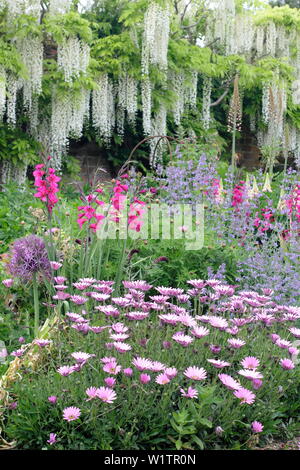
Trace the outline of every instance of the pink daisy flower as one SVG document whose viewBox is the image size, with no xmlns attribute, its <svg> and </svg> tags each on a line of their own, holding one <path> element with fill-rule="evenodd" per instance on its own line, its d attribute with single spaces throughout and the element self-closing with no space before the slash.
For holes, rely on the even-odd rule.
<svg viewBox="0 0 300 470">
<path fill-rule="evenodd" d="M 229 375 L 225 374 L 219 374 L 218 377 L 225 387 L 229 389 L 230 390 L 238 390 L 241 388 L 242 388 L 239 382 L 234 379 Z"/>
<path fill-rule="evenodd" d="M 105 387 L 101 387 L 97 389 L 97 394 L 98 398 L 107 403 L 113 403 L 113 402 L 117 397 L 116 393 L 111 388 Z"/>
<path fill-rule="evenodd" d="M 111 326 L 111 328 L 112 328 L 114 332 L 119 333 L 117 334 L 126 333 L 128 331 L 128 327 L 127 327 L 122 323 L 118 322 L 120 323 L 116 323 Z"/>
<path fill-rule="evenodd" d="M 262 432 L 264 427 L 261 423 L 257 421 L 253 421 L 251 425 L 251 428 L 254 433 L 260 433 Z"/>
<path fill-rule="evenodd" d="M 47 444 L 48 442 L 51 446 L 52 445 L 56 443 L 56 434 L 54 433 L 50 433 L 49 438 L 49 440 L 47 440 Z"/>
<path fill-rule="evenodd" d="M 34 340 L 34 343 L 38 345 L 41 348 L 43 348 L 51 344 L 51 341 L 49 340 L 41 339 L 38 339 Z"/>
<path fill-rule="evenodd" d="M 246 404 L 250 404 L 254 403 L 256 397 L 254 393 L 247 389 L 243 388 L 240 388 L 234 392 L 234 395 L 238 398 L 240 399 L 241 404 L 245 403 Z"/>
<path fill-rule="evenodd" d="M 95 387 L 91 387 L 87 389 L 86 388 L 86 393 L 88 396 L 87 402 L 88 401 L 89 401 L 93 399 L 97 398 L 97 390 L 99 390 Z"/>
<path fill-rule="evenodd" d="M 155 381 L 155 382 L 159 384 L 164 385 L 169 383 L 171 379 L 169 378 L 167 374 L 163 373 L 159 375 L 158 375 Z"/>
<path fill-rule="evenodd" d="M 70 422 L 71 421 L 77 420 L 80 416 L 81 415 L 81 411 L 79 408 L 75 407 L 68 407 L 63 410 L 63 419 Z"/>
<path fill-rule="evenodd" d="M 140 382 L 143 384 L 148 384 L 146 383 L 150 382 L 151 379 L 150 375 L 146 374 L 142 373 L 144 374 L 140 374 Z"/>
<path fill-rule="evenodd" d="M 197 338 L 201 338 L 207 336 L 209 334 L 209 330 L 207 328 L 200 326 L 201 327 L 196 326 L 191 330 L 191 334 L 195 336 Z"/>
<path fill-rule="evenodd" d="M 196 280 L 196 279 L 192 280 L 188 280 L 187 283 L 191 285 L 195 288 L 198 289 L 202 289 L 205 285 L 205 281 L 204 281 L 200 279 Z"/>
<path fill-rule="evenodd" d="M 130 368 L 127 368 L 123 369 L 123 372 L 125 376 L 130 377 L 133 375 L 133 370 Z"/>
<path fill-rule="evenodd" d="M 119 353 L 125 353 L 131 350 L 132 348 L 131 346 L 125 343 L 121 342 L 115 342 L 114 341 L 113 346 Z"/>
<path fill-rule="evenodd" d="M 62 263 L 57 262 L 53 261 L 50 261 L 51 268 L 54 270 L 57 270 L 62 267 Z"/>
<path fill-rule="evenodd" d="M 179 344 L 185 347 L 189 346 L 194 340 L 193 338 L 180 332 L 176 332 L 171 338 Z"/>
<path fill-rule="evenodd" d="M 82 291 L 83 290 L 87 289 L 90 285 L 90 283 L 79 282 L 75 282 L 74 284 L 73 282 L 73 286 L 77 289 Z"/>
<path fill-rule="evenodd" d="M 213 366 L 217 368 L 221 368 L 226 367 L 231 365 L 230 363 L 225 361 L 212 359 L 207 359 L 207 361 L 213 365 Z"/>
<path fill-rule="evenodd" d="M 242 346 L 246 344 L 245 341 L 238 339 L 237 339 L 232 338 L 227 340 L 228 343 L 232 348 L 237 349 L 241 348 Z"/>
<path fill-rule="evenodd" d="M 95 357 L 95 354 L 91 354 L 83 352 L 75 352 L 70 355 L 75 359 L 76 363 L 80 364 L 84 364 L 87 360 L 93 357 Z"/>
<path fill-rule="evenodd" d="M 300 328 L 297 328 L 293 327 L 288 330 L 293 334 L 291 335 L 295 336 L 296 338 L 300 338 Z"/>
<path fill-rule="evenodd" d="M 79 305 L 81 305 L 87 302 L 88 299 L 85 297 L 84 297 L 77 295 L 72 295 L 74 296 L 70 296 L 70 300 L 76 304 Z"/>
<path fill-rule="evenodd" d="M 15 357 L 20 357 L 25 353 L 25 349 L 19 349 L 14 351 L 10 354 Z"/>
<path fill-rule="evenodd" d="M 12 287 L 12 286 L 14 282 L 14 280 L 12 279 L 6 279 L 2 281 L 2 283 L 5 287 L 9 288 Z"/>
<path fill-rule="evenodd" d="M 215 316 L 211 316 L 209 320 L 210 325 L 215 328 L 219 329 L 224 330 L 228 327 L 228 323 L 226 319 L 219 317 Z"/>
<path fill-rule="evenodd" d="M 175 325 L 176 325 L 177 322 L 179 322 L 179 318 L 178 315 L 170 313 L 168 314 L 162 314 L 158 316 L 160 320 L 164 323 Z"/>
<path fill-rule="evenodd" d="M 243 376 L 249 380 L 263 379 L 263 375 L 257 371 L 249 369 L 244 369 L 246 370 L 239 370 L 238 373 Z"/>
<path fill-rule="evenodd" d="M 254 370 L 259 367 L 260 363 L 260 361 L 256 358 L 252 356 L 247 356 L 249 357 L 245 357 L 241 362 L 241 366 L 242 365 L 244 369 L 252 369 Z"/>
<path fill-rule="evenodd" d="M 106 363 L 115 363 L 117 361 L 115 357 L 110 356 L 108 357 L 103 357 L 101 360 L 101 362 Z"/>
<path fill-rule="evenodd" d="M 74 366 L 62 366 L 58 368 L 57 371 L 60 375 L 64 376 L 68 376 L 72 373 L 74 372 Z"/>
<path fill-rule="evenodd" d="M 287 370 L 291 370 L 295 368 L 295 365 L 292 360 L 288 359 L 281 359 L 280 361 L 280 365 L 281 365 L 283 369 Z"/>
<path fill-rule="evenodd" d="M 111 363 L 106 363 L 103 368 L 103 371 L 108 373 L 110 374 L 117 375 L 121 370 L 121 366 L 117 365 L 117 363 L 115 362 L 109 362 Z"/>
<path fill-rule="evenodd" d="M 263 384 L 262 380 L 258 379 L 254 379 L 253 381 L 252 379 L 252 385 L 255 390 L 257 390 L 262 387 Z"/>
<path fill-rule="evenodd" d="M 195 366 L 190 366 L 185 370 L 184 375 L 190 379 L 195 380 L 202 380 L 206 379 L 207 375 L 207 373 L 204 368 L 200 368 Z"/>
<path fill-rule="evenodd" d="M 150 370 L 154 372 L 157 372 L 164 371 L 166 367 L 164 364 L 158 361 L 152 361 Z"/>
<path fill-rule="evenodd" d="M 112 388 L 114 387 L 116 383 L 116 379 L 115 379 L 112 377 L 108 377 L 104 379 L 105 384 L 109 387 Z"/>
<path fill-rule="evenodd" d="M 177 374 L 178 372 L 176 368 L 174 367 L 170 368 L 166 368 L 164 372 L 165 372 L 165 373 L 170 379 L 174 378 Z"/>
<path fill-rule="evenodd" d="M 129 320 L 133 320 L 138 321 L 143 320 L 149 316 L 149 313 L 147 312 L 135 311 L 137 312 L 130 312 L 126 314 L 126 316 Z"/>
<path fill-rule="evenodd" d="M 132 363 L 137 369 L 141 371 L 146 370 L 151 370 L 152 363 L 149 359 L 138 357 L 132 361 Z"/>
<path fill-rule="evenodd" d="M 56 404 L 57 400 L 57 396 L 50 396 L 49 395 L 48 400 L 51 404 Z"/>
<path fill-rule="evenodd" d="M 197 390 L 190 386 L 187 391 L 187 392 L 183 389 L 181 387 L 180 391 L 182 396 L 186 398 L 192 398 L 190 399 L 196 398 L 198 397 L 198 393 Z"/>
</svg>

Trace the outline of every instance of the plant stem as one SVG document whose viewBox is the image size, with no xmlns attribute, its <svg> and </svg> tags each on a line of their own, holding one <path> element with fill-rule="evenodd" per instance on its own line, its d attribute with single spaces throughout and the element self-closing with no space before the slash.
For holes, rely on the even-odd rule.
<svg viewBox="0 0 300 470">
<path fill-rule="evenodd" d="M 34 333 L 35 337 L 38 337 L 39 325 L 39 301 L 38 288 L 36 272 L 33 277 L 33 287 L 34 307 Z"/>
</svg>

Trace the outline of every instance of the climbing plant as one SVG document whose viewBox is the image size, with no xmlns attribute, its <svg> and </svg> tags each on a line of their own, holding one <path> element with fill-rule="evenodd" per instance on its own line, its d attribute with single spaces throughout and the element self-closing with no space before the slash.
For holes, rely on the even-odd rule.
<svg viewBox="0 0 300 470">
<path fill-rule="evenodd" d="M 78 7 L 80 2 L 68 0 L 17 0 L 13 2 L 5 0 L 0 8 L 0 119 L 10 127 L 21 129 L 38 142 L 43 150 L 53 155 L 53 165 L 60 170 L 63 156 L 67 155 L 69 140 L 93 135 L 96 140 L 106 147 L 122 142 L 125 134 L 131 133 L 137 137 L 166 135 L 169 131 L 180 136 L 199 137 L 213 131 L 229 141 L 233 139 L 233 164 L 235 160 L 235 138 L 241 121 L 248 121 L 252 132 L 256 133 L 260 147 L 272 145 L 279 148 L 288 143 L 288 150 L 294 154 L 296 162 L 300 168 L 300 85 L 297 79 L 300 71 L 300 12 L 286 5 L 272 8 L 258 1 L 222 0 L 215 2 L 176 0 L 95 0 L 86 11 Z M 162 157 L 164 147 L 163 140 L 149 139 L 150 163 L 154 168 Z M 227 131 L 221 120 L 229 123 Z"/>
</svg>

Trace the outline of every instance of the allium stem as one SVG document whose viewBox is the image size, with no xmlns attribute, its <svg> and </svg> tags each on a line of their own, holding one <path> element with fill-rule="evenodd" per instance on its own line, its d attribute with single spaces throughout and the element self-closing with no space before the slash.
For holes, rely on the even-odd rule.
<svg viewBox="0 0 300 470">
<path fill-rule="evenodd" d="M 39 325 L 39 299 L 38 290 L 37 277 L 35 273 L 33 276 L 33 286 L 34 306 L 34 331 L 35 337 L 38 337 Z"/>
</svg>

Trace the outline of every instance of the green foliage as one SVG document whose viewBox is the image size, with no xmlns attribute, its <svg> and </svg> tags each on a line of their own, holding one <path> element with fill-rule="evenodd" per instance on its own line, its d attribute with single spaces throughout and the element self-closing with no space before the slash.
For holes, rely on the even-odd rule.
<svg viewBox="0 0 300 470">
<path fill-rule="evenodd" d="M 34 139 L 30 138 L 28 134 L 17 128 L 13 128 L 7 125 L 2 124 L 0 127 L 0 160 L 10 160 L 13 164 L 17 166 L 24 163 L 28 164 L 32 164 L 38 161 L 38 154 L 40 147 L 38 143 Z"/>
<path fill-rule="evenodd" d="M 78 13 L 72 11 L 64 15 L 46 16 L 44 24 L 45 24 L 45 28 L 48 33 L 51 33 L 55 41 L 60 44 L 68 37 L 75 36 L 89 43 L 92 39 L 92 33 L 89 22 L 85 19 Z"/>
</svg>

